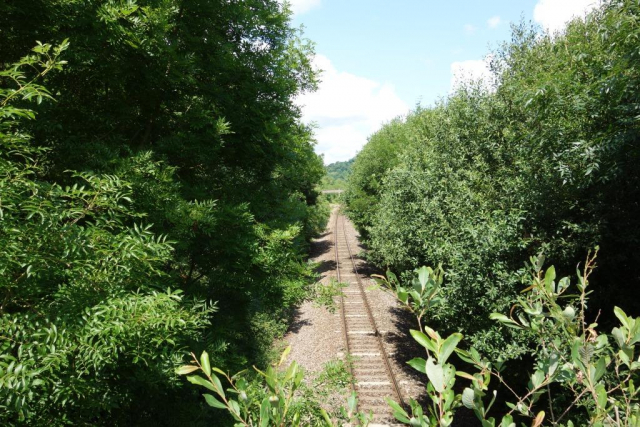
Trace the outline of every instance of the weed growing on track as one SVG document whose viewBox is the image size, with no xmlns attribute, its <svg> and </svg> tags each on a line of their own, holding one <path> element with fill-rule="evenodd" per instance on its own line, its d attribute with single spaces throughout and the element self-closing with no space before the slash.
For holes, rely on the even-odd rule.
<svg viewBox="0 0 640 427">
<path fill-rule="evenodd" d="M 320 282 L 317 282 L 314 289 L 313 301 L 315 306 L 320 307 L 324 307 L 332 313 L 335 313 L 337 308 L 336 297 L 344 296 L 342 289 L 348 287 L 348 284 L 336 280 L 332 278 L 327 285 Z"/>
</svg>

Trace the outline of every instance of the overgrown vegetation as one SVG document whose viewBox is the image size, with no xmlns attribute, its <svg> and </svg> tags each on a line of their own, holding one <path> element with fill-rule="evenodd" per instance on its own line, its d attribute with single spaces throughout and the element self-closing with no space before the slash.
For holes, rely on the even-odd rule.
<svg viewBox="0 0 640 427">
<path fill-rule="evenodd" d="M 326 408 L 327 398 L 352 381 L 338 361 L 308 384 L 296 362 L 270 364 L 271 342 L 285 332 L 292 307 L 311 295 L 331 309 L 343 285 L 309 286 L 315 277 L 304 257 L 309 239 L 324 228 L 330 204 L 316 189 L 348 185 L 345 202 L 368 247 L 370 258 L 390 271 L 379 279 L 415 317 L 418 329 L 410 332 L 427 354 L 408 363 L 427 377 L 428 407 L 411 400 L 409 409 L 390 402 L 399 422 L 423 426 L 450 426 L 458 408 L 472 409 L 483 426 L 548 425 L 636 426 L 640 423 L 639 388 L 640 299 L 636 296 L 640 272 L 640 49 L 640 4 L 634 0 L 611 0 L 554 36 L 523 25 L 513 28 L 513 39 L 492 54 L 492 83 L 469 83 L 433 107 L 417 109 L 375 133 L 354 161 L 330 165 L 331 176 L 321 183 L 325 168 L 313 149 L 312 129 L 302 124 L 293 98 L 316 87 L 312 45 L 290 23 L 289 7 L 276 0 L 223 1 L 173 0 L 7 0 L 0 4 L 0 422 L 4 425 L 328 425 L 367 425 L 370 417 L 357 413 L 354 394 L 343 409 Z M 571 285 L 574 263 L 599 244 L 598 269 L 591 253 Z M 188 380 L 213 392 L 203 397 L 176 374 L 194 374 Z M 202 356 L 185 366 L 191 350 Z M 254 370 L 228 375 L 253 364 Z"/>
<path fill-rule="evenodd" d="M 349 286 L 348 283 L 339 282 L 335 279 L 331 278 L 328 283 L 317 282 L 314 287 L 314 305 L 321 307 L 325 307 L 329 312 L 334 313 L 337 308 L 336 299 L 339 297 L 344 296 L 343 289 Z"/>
<path fill-rule="evenodd" d="M 325 167 L 327 174 L 321 179 L 320 190 L 334 190 L 339 189 L 344 190 L 347 186 L 347 180 L 351 172 L 352 165 L 355 159 L 351 159 L 343 162 L 334 162 Z"/>
<path fill-rule="evenodd" d="M 201 399 L 173 371 L 188 358 L 188 350 L 207 351 L 216 365 L 231 370 L 253 363 L 263 367 L 273 339 L 285 331 L 291 308 L 308 296 L 313 275 L 303 257 L 307 240 L 325 226 L 329 204 L 318 202 L 317 185 L 324 172 L 321 160 L 314 152 L 311 130 L 299 122 L 300 112 L 291 101 L 299 92 L 315 88 L 315 74 L 310 65 L 311 47 L 290 24 L 288 11 L 278 1 L 96 1 L 50 0 L 30 2 L 6 1 L 0 5 L 0 340 L 0 422 L 4 425 L 210 425 L 224 422 L 219 414 L 203 411 L 194 418 Z"/>
<path fill-rule="evenodd" d="M 333 427 L 346 424 L 366 427 L 371 420 L 371 416 L 356 411 L 357 405 L 356 395 L 352 392 L 348 398 L 346 407 L 340 406 L 334 400 L 332 408 L 327 400 L 332 393 L 340 393 L 351 380 L 343 361 L 335 361 L 329 362 L 311 385 L 304 384 L 304 372 L 295 361 L 291 362 L 285 370 L 283 365 L 291 348 L 287 347 L 282 354 L 278 363 L 269 366 L 264 372 L 254 367 L 258 375 L 248 380 L 248 374 L 245 370 L 232 376 L 217 368 L 211 367 L 208 354 L 204 351 L 199 359 L 193 355 L 192 364 L 183 366 L 177 369 L 177 373 L 184 375 L 196 373 L 201 375 L 188 375 L 187 380 L 216 394 L 205 393 L 203 396 L 208 405 L 214 408 L 223 410 L 233 417 L 236 426 L 275 426 L 279 427 L 316 426 Z"/>
<path fill-rule="evenodd" d="M 483 427 L 515 427 L 518 423 L 537 427 L 544 424 L 558 426 L 636 426 L 640 421 L 640 391 L 635 387 L 640 377 L 640 318 L 632 318 L 616 306 L 613 311 L 619 322 L 607 336 L 598 326 L 597 317 L 592 323 L 585 312 L 589 301 L 589 279 L 594 270 L 596 254 L 589 254 L 582 271 L 578 270 L 575 290 L 568 276 L 557 280 L 554 266 L 543 271 L 544 256 L 531 257 L 529 282 L 509 314 L 492 313 L 490 317 L 505 327 L 525 331 L 535 337 L 536 345 L 533 364 L 525 368 L 521 362 L 507 363 L 500 359 L 490 361 L 473 347 L 465 351 L 458 347 L 463 338 L 462 334 L 454 333 L 445 338 L 424 323 L 425 307 L 434 307 L 442 290 L 442 271 L 423 267 L 416 271 L 409 286 L 401 286 L 394 274 L 388 273 L 387 277 L 378 276 L 378 282 L 397 297 L 400 303 L 415 315 L 420 330 L 411 330 L 411 335 L 425 350 L 428 359 L 414 358 L 407 363 L 428 377 L 427 393 L 432 405 L 424 408 L 414 400 L 410 400 L 410 408 L 403 408 L 389 399 L 397 420 L 413 426 L 434 427 L 451 425 L 457 409 L 463 406 L 474 411 Z M 510 387 L 504 373 L 514 369 L 527 372 L 529 382 L 525 388 Z M 467 364 L 476 370 L 472 375 L 459 369 L 448 359 L 455 353 Z M 491 409 L 496 401 L 498 389 L 509 395 L 500 399 L 504 407 Z M 461 391 L 455 384 L 460 379 L 469 385 Z M 500 414 L 498 420 L 491 414 Z"/>
<path fill-rule="evenodd" d="M 616 321 L 612 314 L 614 305 L 635 314 L 640 308 L 636 293 L 640 277 L 638 244 L 640 240 L 640 145 L 640 76 L 638 42 L 640 35 L 640 7 L 636 1 L 613 0 L 583 19 L 573 21 L 562 34 L 545 35 L 523 24 L 513 29 L 513 39 L 492 54 L 493 81 L 489 84 L 469 83 L 433 107 L 416 109 L 406 119 L 392 122 L 375 135 L 356 158 L 345 198 L 351 216 L 366 239 L 372 260 L 407 279 L 418 265 L 442 265 L 447 275 L 441 303 L 431 310 L 431 325 L 446 332 L 463 332 L 471 344 L 491 357 L 518 358 L 530 353 L 537 343 L 534 337 L 520 329 L 505 329 L 488 318 L 492 312 L 508 312 L 517 301 L 522 275 L 522 260 L 541 252 L 566 277 L 589 248 L 600 245 L 600 267 L 591 279 L 594 295 L 589 309 L 592 316 L 602 309 L 601 324 L 612 326 Z"/>
</svg>

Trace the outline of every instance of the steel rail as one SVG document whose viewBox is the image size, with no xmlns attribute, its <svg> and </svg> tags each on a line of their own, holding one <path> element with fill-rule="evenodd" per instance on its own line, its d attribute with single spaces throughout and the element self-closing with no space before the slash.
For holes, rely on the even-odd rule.
<svg viewBox="0 0 640 427">
<path fill-rule="evenodd" d="M 388 375 L 391 380 L 392 386 L 398 400 L 401 406 L 405 406 L 405 404 L 401 394 L 399 385 L 396 378 L 390 363 L 388 355 L 384 347 L 382 336 L 379 331 L 369 304 L 364 287 L 357 269 L 356 263 L 347 238 L 346 227 L 344 220 L 343 222 L 343 232 L 346 244 L 353 267 L 353 270 L 356 276 L 356 280 L 363 299 L 367 314 L 372 327 L 373 327 L 376 338 Z"/>
<path fill-rule="evenodd" d="M 394 394 L 401 406 L 406 407 L 399 385 L 392 368 L 380 333 L 378 329 L 361 279 L 357 267 L 347 236 L 346 227 L 346 221 L 342 220 L 342 231 L 344 235 L 344 240 L 353 268 L 356 278 L 356 280 L 369 322 L 374 332 L 379 351 L 382 358 L 387 375 L 390 380 Z M 346 346 L 347 348 L 347 354 L 351 354 L 344 300 L 344 294 L 341 294 L 341 315 Z M 340 282 L 340 263 L 338 253 L 338 219 L 341 215 L 337 212 L 335 226 L 335 247 L 336 267 L 338 279 Z M 357 394 L 351 365 L 349 362 L 349 370 L 352 376 L 352 388 Z"/>
<path fill-rule="evenodd" d="M 347 329 L 347 325 L 345 309 L 345 294 L 340 290 L 341 302 L 341 316 L 343 327 L 346 350 L 347 357 L 346 358 L 346 362 L 351 379 L 350 383 L 352 392 L 357 394 L 354 374 L 350 356 L 350 343 Z M 339 209 L 336 212 L 334 231 L 334 247 L 336 268 L 336 272 L 338 284 L 341 284 L 340 269 L 340 263 L 338 251 L 338 220 L 340 216 Z M 359 404 L 356 400 L 356 411 L 359 412 Z"/>
</svg>

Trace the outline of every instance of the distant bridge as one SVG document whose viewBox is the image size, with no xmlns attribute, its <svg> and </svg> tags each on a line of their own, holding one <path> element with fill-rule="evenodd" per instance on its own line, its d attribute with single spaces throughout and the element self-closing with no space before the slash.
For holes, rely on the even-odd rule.
<svg viewBox="0 0 640 427">
<path fill-rule="evenodd" d="M 345 191 L 341 189 L 337 189 L 335 190 L 321 190 L 322 194 L 340 194 L 344 192 Z"/>
</svg>

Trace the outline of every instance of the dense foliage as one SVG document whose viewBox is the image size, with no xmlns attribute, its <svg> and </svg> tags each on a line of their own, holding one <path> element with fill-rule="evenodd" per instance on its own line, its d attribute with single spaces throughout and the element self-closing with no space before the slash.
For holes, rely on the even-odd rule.
<svg viewBox="0 0 640 427">
<path fill-rule="evenodd" d="M 303 258 L 307 240 L 324 226 L 328 211 L 314 191 L 324 172 L 321 160 L 313 151 L 312 131 L 300 123 L 300 113 L 291 100 L 301 91 L 314 89 L 316 76 L 310 65 L 311 48 L 290 25 L 288 10 L 275 0 L 242 2 L 182 0 L 97 1 L 54 0 L 26 2 L 8 0 L 0 4 L 0 267 L 0 423 L 10 424 L 198 425 L 220 417 L 208 411 L 193 419 L 192 410 L 201 400 L 175 376 L 174 369 L 187 355 L 186 349 L 206 350 L 217 365 L 229 370 L 248 363 L 264 364 L 272 339 L 284 331 L 290 308 L 305 297 L 311 273 Z M 61 46 L 38 45 L 29 57 L 23 58 L 40 39 Z"/>
<path fill-rule="evenodd" d="M 547 425 L 572 427 L 586 425 L 597 427 L 611 426 L 630 427 L 640 424 L 640 392 L 636 385 L 640 379 L 640 318 L 628 316 L 622 309 L 615 307 L 616 326 L 607 335 L 586 313 L 589 297 L 590 277 L 595 267 L 595 254 L 588 254 L 583 271 L 577 270 L 577 280 L 574 285 L 568 276 L 557 280 L 554 266 L 543 271 L 544 256 L 531 257 L 525 288 L 508 314 L 492 313 L 490 317 L 506 327 L 526 331 L 536 337 L 535 359 L 529 367 L 519 362 L 506 363 L 501 359 L 490 361 L 473 347 L 468 350 L 458 348 L 464 336 L 456 332 L 445 338 L 423 322 L 425 310 L 441 302 L 442 269 L 418 268 L 407 286 L 401 286 L 393 273 L 377 277 L 377 281 L 397 298 L 402 305 L 415 315 L 420 330 L 410 330 L 412 336 L 425 350 L 427 358 L 414 358 L 407 363 L 429 379 L 426 387 L 430 405 L 424 407 L 412 399 L 408 408 L 402 408 L 395 402 L 388 400 L 398 421 L 412 426 L 431 427 L 452 425 L 457 409 L 463 406 L 473 411 L 483 427 L 514 427 L 518 424 L 536 427 Z M 524 388 L 511 387 L 505 379 L 505 372 L 513 371 L 517 363 L 517 369 L 527 374 L 528 384 Z M 449 360 L 455 352 L 464 363 L 464 371 Z M 469 384 L 462 390 L 457 384 L 461 381 Z M 472 366 L 472 374 L 466 372 Z"/>
<path fill-rule="evenodd" d="M 513 29 L 513 40 L 492 54 L 493 83 L 467 85 L 433 107 L 414 111 L 406 120 L 391 123 L 375 135 L 355 160 L 346 198 L 351 215 L 364 232 L 373 260 L 400 273 L 409 272 L 421 264 L 442 264 L 447 274 L 442 303 L 432 310 L 433 320 L 440 329 L 464 332 L 476 347 L 493 356 L 517 357 L 532 348 L 532 336 L 525 331 L 503 328 L 488 319 L 491 312 L 508 312 L 516 300 L 520 288 L 522 260 L 542 251 L 564 276 L 575 268 L 574 260 L 582 258 L 588 249 L 600 244 L 600 266 L 591 281 L 596 295 L 589 310 L 603 309 L 600 322 L 612 321 L 613 305 L 621 306 L 627 313 L 638 313 L 640 307 L 636 296 L 640 262 L 637 246 L 640 241 L 640 144 L 640 76 L 638 42 L 640 35 L 640 5 L 635 1 L 617 0 L 606 3 L 583 20 L 574 20 L 562 34 L 544 35 L 524 24 Z"/>
<path fill-rule="evenodd" d="M 320 189 L 325 190 L 345 189 L 347 185 L 347 180 L 351 172 L 352 165 L 355 159 L 351 159 L 343 162 L 335 162 L 330 164 L 325 167 L 326 171 L 326 174 L 323 178 L 320 185 Z"/>
<path fill-rule="evenodd" d="M 360 230 L 362 237 L 366 239 L 372 219 L 375 213 L 379 199 L 383 178 L 387 171 L 393 168 L 398 163 L 398 154 L 409 141 L 410 133 L 402 120 L 396 119 L 389 123 L 369 138 L 367 143 L 356 157 L 352 167 L 352 172 L 349 177 L 347 191 L 345 195 L 345 201 L 349 210 L 352 221 Z M 406 119 L 410 122 L 416 116 L 412 115 Z"/>
<path fill-rule="evenodd" d="M 294 360 L 285 368 L 284 363 L 292 347 L 287 347 L 282 354 L 278 363 L 274 363 L 262 371 L 254 367 L 258 375 L 252 379 L 247 374 L 246 370 L 233 375 L 211 366 L 208 353 L 203 352 L 199 360 L 193 355 L 192 364 L 183 366 L 177 369 L 178 374 L 186 375 L 189 382 L 204 388 L 213 393 L 206 393 L 202 396 L 209 406 L 226 411 L 232 416 L 236 427 L 289 427 L 312 426 L 336 427 L 340 425 L 350 425 L 366 427 L 372 419 L 372 415 L 358 412 L 356 392 L 352 392 L 346 401 L 346 407 L 335 401 L 341 398 L 336 397 L 353 380 L 344 361 L 331 361 L 326 364 L 323 370 L 310 385 L 304 382 L 304 371 Z"/>
<path fill-rule="evenodd" d="M 284 372 L 268 364 L 272 339 L 285 331 L 291 308 L 309 294 L 312 274 L 303 256 L 308 240 L 324 226 L 329 208 L 317 192 L 325 169 L 293 98 L 317 85 L 310 59 L 313 48 L 290 23 L 289 7 L 276 0 L 5 0 L 0 5 L 0 417 L 2 425 L 112 425 L 331 424 L 337 419 L 366 425 L 366 417 L 354 412 L 354 397 L 345 411 L 331 416 L 322 410 L 322 382 L 307 387 L 295 362 Z M 518 417 L 538 425 L 573 419 L 580 425 L 636 425 L 638 421 L 638 375 L 640 244 L 640 4 L 633 0 L 611 0 L 558 35 L 544 35 L 523 25 L 514 29 L 513 40 L 492 54 L 493 83 L 469 83 L 432 108 L 420 108 L 373 135 L 356 160 L 330 166 L 333 186 L 348 178 L 347 207 L 371 249 L 370 258 L 398 273 L 385 282 L 419 321 L 413 336 L 427 350 L 427 358 L 409 362 L 428 377 L 432 409 L 394 407 L 399 420 L 417 425 L 449 425 L 456 407 L 467 406 L 487 425 L 495 425 L 484 398 L 492 377 L 503 385 L 516 373 L 530 384 L 517 384 L 501 425 L 511 426 Z M 563 277 L 573 272 L 576 260 L 597 244 L 601 247 L 597 271 L 589 257 L 575 289 L 553 268 L 542 271 L 542 252 Z M 178 373 L 203 372 L 189 380 L 214 392 L 204 399 L 176 375 L 190 351 L 204 355 Z M 479 372 L 457 375 L 471 382 L 461 394 L 454 390 L 456 368 L 448 358 L 455 352 Z M 531 371 L 501 370 L 506 359 L 519 357 L 533 363 Z M 326 304 L 339 283 L 317 292 Z M 226 375 L 253 363 L 257 374 Z M 413 271 L 418 265 L 442 263 L 439 269 Z M 233 391 L 229 399 L 219 381 L 223 376 Z"/>
</svg>

